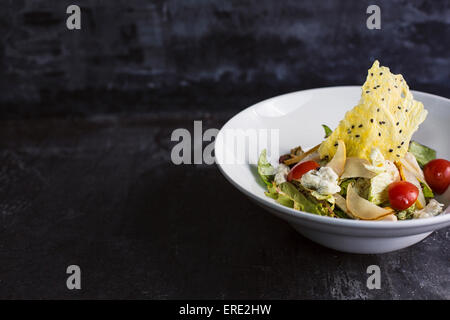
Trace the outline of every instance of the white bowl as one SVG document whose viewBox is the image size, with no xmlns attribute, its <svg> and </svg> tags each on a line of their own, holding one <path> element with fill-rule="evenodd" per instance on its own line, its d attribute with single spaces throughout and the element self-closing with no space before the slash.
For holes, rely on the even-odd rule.
<svg viewBox="0 0 450 320">
<path fill-rule="evenodd" d="M 264 146 L 259 146 L 256 152 L 246 152 L 243 162 L 239 164 L 238 158 L 242 156 L 230 139 L 225 138 L 227 129 L 233 130 L 240 129 L 262 130 L 267 129 L 279 129 L 279 154 L 285 153 L 295 146 L 302 146 L 305 150 L 323 141 L 324 134 L 321 124 L 326 124 L 332 128 L 336 127 L 346 112 L 356 105 L 360 97 L 360 86 L 344 86 L 306 90 L 283 95 L 260 102 L 240 112 L 225 124 L 216 137 L 215 150 L 216 162 L 223 175 L 238 189 L 263 208 L 288 222 L 302 235 L 322 245 L 339 251 L 368 254 L 389 252 L 407 247 L 422 240 L 434 231 L 450 225 L 450 214 L 442 214 L 436 217 L 393 222 L 383 221 L 364 221 L 332 218 L 294 210 L 280 205 L 264 195 L 265 188 L 258 176 L 252 157 L 257 157 Z M 426 119 L 415 134 L 414 139 L 437 150 L 439 158 L 450 159 L 449 139 L 450 135 L 450 100 L 442 97 L 420 92 L 413 92 L 415 99 L 422 101 L 429 113 Z M 448 199 L 439 199 L 448 207 Z M 272 163 L 276 164 L 278 159 L 272 159 Z M 240 210 L 237 204 L 236 210 Z"/>
</svg>

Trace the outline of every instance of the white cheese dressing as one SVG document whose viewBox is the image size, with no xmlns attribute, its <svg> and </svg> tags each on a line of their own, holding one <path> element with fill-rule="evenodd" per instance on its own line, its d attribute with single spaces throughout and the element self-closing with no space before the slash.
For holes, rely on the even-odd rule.
<svg viewBox="0 0 450 320">
<path fill-rule="evenodd" d="M 331 167 L 322 167 L 317 170 L 311 170 L 304 174 L 300 180 L 300 182 L 305 188 L 309 189 L 314 190 L 323 195 L 331 195 L 337 193 L 342 189 L 338 185 L 338 176 Z"/>
<path fill-rule="evenodd" d="M 429 203 L 422 209 L 415 212 L 414 213 L 414 218 L 427 218 L 435 216 L 441 213 L 443 209 L 442 208 L 444 205 L 440 203 L 434 199 L 431 199 Z"/>
<path fill-rule="evenodd" d="M 286 179 L 288 174 L 290 170 L 289 166 L 288 166 L 284 164 L 280 164 L 276 169 L 274 180 L 277 185 L 279 185 L 282 183 L 287 181 Z"/>
</svg>

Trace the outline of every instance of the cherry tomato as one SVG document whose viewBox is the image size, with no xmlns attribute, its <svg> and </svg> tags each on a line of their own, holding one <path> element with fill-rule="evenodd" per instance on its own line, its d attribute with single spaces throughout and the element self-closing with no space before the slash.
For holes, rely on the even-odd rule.
<svg viewBox="0 0 450 320">
<path fill-rule="evenodd" d="M 409 182 L 405 181 L 400 181 L 398 182 L 394 182 L 389 185 L 388 190 L 388 194 L 390 202 L 391 207 L 397 210 L 404 210 L 408 208 L 414 204 L 418 197 L 419 191 L 417 187 L 413 184 Z"/>
<path fill-rule="evenodd" d="M 443 159 L 434 159 L 425 165 L 424 170 L 425 179 L 433 191 L 438 194 L 441 194 L 445 192 L 450 183 L 450 161 Z"/>
<path fill-rule="evenodd" d="M 316 168 L 320 167 L 318 163 L 314 161 L 306 161 L 302 163 L 299 163 L 292 168 L 289 173 L 287 177 L 288 182 L 289 181 L 302 179 L 300 178 L 306 173 L 311 170 L 318 169 Z"/>
</svg>

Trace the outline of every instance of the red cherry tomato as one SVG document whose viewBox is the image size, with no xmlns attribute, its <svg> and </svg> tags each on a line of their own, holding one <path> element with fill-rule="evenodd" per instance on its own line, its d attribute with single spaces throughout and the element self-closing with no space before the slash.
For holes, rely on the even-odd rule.
<svg viewBox="0 0 450 320">
<path fill-rule="evenodd" d="M 406 181 L 401 181 L 397 182 L 394 182 L 389 185 L 388 190 L 388 194 L 390 202 L 391 207 L 397 210 L 404 210 L 408 208 L 414 204 L 418 197 L 419 191 L 417 187 L 411 183 Z"/>
<path fill-rule="evenodd" d="M 306 173 L 311 170 L 318 169 L 316 168 L 320 167 L 318 163 L 314 161 L 306 161 L 302 163 L 299 163 L 292 168 L 289 173 L 287 177 L 288 182 L 289 181 L 302 179 L 300 178 Z"/>
<path fill-rule="evenodd" d="M 434 159 L 425 165 L 424 170 L 425 179 L 433 191 L 438 194 L 441 194 L 445 192 L 450 183 L 450 161 L 443 159 Z"/>
</svg>

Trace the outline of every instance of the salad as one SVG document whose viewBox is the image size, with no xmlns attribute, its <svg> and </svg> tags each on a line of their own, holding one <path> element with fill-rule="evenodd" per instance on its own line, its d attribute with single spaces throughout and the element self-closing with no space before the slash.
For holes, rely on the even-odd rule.
<svg viewBox="0 0 450 320">
<path fill-rule="evenodd" d="M 265 149 L 260 155 L 258 163 L 258 174 L 267 187 L 266 195 L 280 204 L 297 210 L 330 217 L 365 220 L 385 220 L 392 221 L 432 217 L 442 213 L 444 205 L 438 202 L 434 197 L 447 191 L 450 181 L 450 161 L 443 159 L 436 159 L 436 151 L 411 139 L 413 134 L 428 115 L 422 103 L 414 99 L 402 75 L 391 74 L 389 68 L 380 66 L 376 60 L 368 73 L 358 105 L 346 113 L 336 129 L 332 130 L 324 124 L 325 141 L 305 152 L 300 146 L 291 149 L 289 153 L 281 156 L 276 167 L 269 163 Z"/>
</svg>

